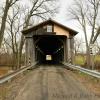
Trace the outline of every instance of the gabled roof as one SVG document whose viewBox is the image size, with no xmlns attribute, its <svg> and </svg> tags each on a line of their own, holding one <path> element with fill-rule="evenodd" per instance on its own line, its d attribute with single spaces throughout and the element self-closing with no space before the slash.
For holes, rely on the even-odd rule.
<svg viewBox="0 0 100 100">
<path fill-rule="evenodd" d="M 64 29 L 67 31 L 69 31 L 72 35 L 76 35 L 78 32 L 66 26 L 55 21 L 55 20 L 50 19 L 48 20 L 47 20 L 38 24 L 26 29 L 22 30 L 22 33 L 25 34 L 29 33 L 40 27 L 42 27 L 44 25 L 51 24 L 55 24 Z"/>
</svg>

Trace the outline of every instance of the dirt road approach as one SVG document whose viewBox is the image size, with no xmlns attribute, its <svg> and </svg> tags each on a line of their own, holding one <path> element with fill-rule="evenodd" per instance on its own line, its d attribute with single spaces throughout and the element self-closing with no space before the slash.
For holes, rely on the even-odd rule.
<svg viewBox="0 0 100 100">
<path fill-rule="evenodd" d="M 60 66 L 56 66 L 52 65 L 51 66 L 45 65 L 46 66 L 42 65 L 41 66 L 31 73 L 30 77 L 27 80 L 23 85 L 15 99 L 16 100 L 100 100 L 99 96 L 97 96 L 92 93 L 87 89 L 76 79 L 74 77 L 71 71 L 66 69 L 59 65 Z"/>
</svg>

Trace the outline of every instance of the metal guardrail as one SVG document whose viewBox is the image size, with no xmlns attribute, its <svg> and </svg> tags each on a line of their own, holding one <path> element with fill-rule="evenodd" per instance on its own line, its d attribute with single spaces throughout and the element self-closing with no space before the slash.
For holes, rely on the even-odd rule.
<svg viewBox="0 0 100 100">
<path fill-rule="evenodd" d="M 38 63 L 35 63 L 30 66 L 24 67 L 24 65 L 21 69 L 17 70 L 16 71 L 5 75 L 1 77 L 0 78 L 0 84 L 1 84 L 8 81 L 19 74 L 27 70 L 28 69 L 29 69 L 37 64 Z"/>
<path fill-rule="evenodd" d="M 69 63 L 63 63 L 64 65 L 69 67 L 70 68 L 81 71 L 82 72 L 92 76 L 98 78 L 100 78 L 100 72 L 95 71 L 84 68 L 83 68 L 80 66 L 73 65 Z"/>
</svg>

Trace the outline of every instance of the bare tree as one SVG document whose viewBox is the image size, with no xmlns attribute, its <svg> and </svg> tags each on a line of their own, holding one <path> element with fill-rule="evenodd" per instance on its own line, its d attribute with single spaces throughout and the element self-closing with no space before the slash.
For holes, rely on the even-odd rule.
<svg viewBox="0 0 100 100">
<path fill-rule="evenodd" d="M 10 15 L 9 13 L 7 20 L 7 26 L 6 33 L 8 34 L 7 38 L 4 38 L 4 41 L 6 45 L 8 45 L 11 50 L 12 54 L 11 52 L 12 55 L 13 63 L 13 68 L 15 68 L 16 70 L 17 66 L 19 66 L 18 62 L 19 56 L 19 47 L 18 43 L 19 45 L 20 33 L 20 28 L 24 25 L 22 24 L 21 23 L 21 19 L 20 10 L 19 6 L 15 5 L 17 6 L 12 7 L 12 14 Z"/>
<path fill-rule="evenodd" d="M 1 21 L 2 19 L 1 23 L 0 32 L 0 46 L 1 48 L 1 44 L 4 36 L 4 33 L 6 25 L 6 21 L 8 13 L 8 12 L 10 8 L 11 7 L 18 1 L 20 0 L 6 0 L 5 5 L 5 7 L 3 9 L 3 15 Z"/>
<path fill-rule="evenodd" d="M 83 52 L 79 50 L 83 50 L 80 48 L 82 47 L 84 42 L 83 43 L 82 39 L 76 38 L 74 40 L 74 46 L 75 44 L 74 48 L 75 54 L 76 56 L 79 52 Z"/>
<path fill-rule="evenodd" d="M 85 1 L 79 0 L 75 0 L 75 1 L 74 5 L 70 8 L 69 13 L 71 18 L 78 21 L 81 26 L 84 33 L 86 45 L 87 58 L 86 62 L 87 60 L 87 65 L 90 66 L 91 66 L 90 57 L 90 44 L 93 44 L 96 40 L 100 32 L 100 24 L 98 18 L 99 20 L 100 14 L 99 15 L 100 7 L 100 0 L 83 0 Z M 89 41 L 87 36 L 89 32 L 90 32 L 91 36 L 90 35 L 90 39 Z M 87 30 L 89 29 L 92 31 L 89 31 Z"/>
</svg>

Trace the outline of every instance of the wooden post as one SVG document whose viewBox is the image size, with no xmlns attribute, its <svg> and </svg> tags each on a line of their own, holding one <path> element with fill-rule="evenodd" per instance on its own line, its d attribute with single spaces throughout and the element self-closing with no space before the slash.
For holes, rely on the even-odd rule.
<svg viewBox="0 0 100 100">
<path fill-rule="evenodd" d="M 26 37 L 26 58 L 25 63 L 26 61 L 26 66 L 31 65 L 32 65 L 33 62 L 34 64 L 35 60 L 35 44 L 33 38 L 34 37 Z"/>
<path fill-rule="evenodd" d="M 67 37 L 64 42 L 64 62 L 67 62 L 68 56 L 68 52 L 67 41 Z"/>
<path fill-rule="evenodd" d="M 66 62 L 68 62 L 68 48 L 67 43 L 68 45 L 67 41 L 68 43 L 67 39 L 67 37 L 65 43 L 66 41 Z"/>
<path fill-rule="evenodd" d="M 71 61 L 71 53 L 70 42 L 70 38 L 67 38 L 67 62 L 70 63 Z"/>
<path fill-rule="evenodd" d="M 25 65 L 28 66 L 28 38 L 25 37 Z"/>
<path fill-rule="evenodd" d="M 74 38 L 72 36 L 70 39 L 70 48 L 71 58 L 71 62 L 73 65 L 74 61 Z"/>
<path fill-rule="evenodd" d="M 64 62 L 66 62 L 66 39 L 63 44 L 64 48 Z"/>
<path fill-rule="evenodd" d="M 30 39 L 30 43 L 29 41 L 30 45 L 29 43 L 30 51 L 29 54 L 30 52 L 31 64 L 35 62 L 35 45 L 33 37 L 31 38 Z"/>
</svg>

